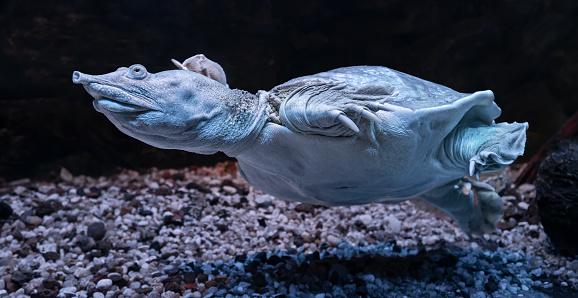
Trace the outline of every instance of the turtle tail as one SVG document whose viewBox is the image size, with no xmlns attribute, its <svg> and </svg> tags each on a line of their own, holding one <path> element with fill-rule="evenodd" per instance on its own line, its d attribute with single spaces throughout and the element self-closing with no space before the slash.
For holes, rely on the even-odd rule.
<svg viewBox="0 0 578 298">
<path fill-rule="evenodd" d="M 472 127 L 456 127 L 445 140 L 445 144 L 446 154 L 452 157 L 455 164 L 461 165 L 460 167 L 466 166 L 467 173 L 471 176 L 478 175 L 483 172 L 491 172 L 501 170 L 514 161 L 515 159 L 523 154 L 526 140 L 526 131 L 528 128 L 528 123 L 502 123 Z"/>
</svg>

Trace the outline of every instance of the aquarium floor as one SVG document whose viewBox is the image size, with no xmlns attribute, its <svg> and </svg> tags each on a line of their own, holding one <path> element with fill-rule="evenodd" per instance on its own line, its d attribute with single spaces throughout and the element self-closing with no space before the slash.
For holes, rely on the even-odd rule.
<svg viewBox="0 0 578 298">
<path fill-rule="evenodd" d="M 210 167 L 169 170 L 152 169 L 146 173 L 124 170 L 115 176 L 95 178 L 72 175 L 63 169 L 58 181 L 46 182 L 23 179 L 0 186 L 0 201 L 8 218 L 2 221 L 0 244 L 0 296 L 69 297 L 369 297 L 578 297 L 578 260 L 558 255 L 551 247 L 541 225 L 532 213 L 535 188 L 528 183 L 513 190 L 506 197 L 506 219 L 501 221 L 496 232 L 477 239 L 469 239 L 449 217 L 431 208 L 417 208 L 418 203 L 411 201 L 390 205 L 375 204 L 347 207 L 328 207 L 284 201 L 265 194 L 247 184 L 238 174 L 235 163 L 227 162 Z"/>
</svg>

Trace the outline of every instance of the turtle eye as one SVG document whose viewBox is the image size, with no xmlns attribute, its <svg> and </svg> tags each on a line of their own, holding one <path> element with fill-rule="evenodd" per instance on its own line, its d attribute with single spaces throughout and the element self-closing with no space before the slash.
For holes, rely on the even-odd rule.
<svg viewBox="0 0 578 298">
<path fill-rule="evenodd" d="M 130 78 L 139 80 L 144 79 L 147 75 L 147 71 L 145 67 L 139 64 L 135 64 L 135 65 L 130 66 L 127 73 Z"/>
</svg>

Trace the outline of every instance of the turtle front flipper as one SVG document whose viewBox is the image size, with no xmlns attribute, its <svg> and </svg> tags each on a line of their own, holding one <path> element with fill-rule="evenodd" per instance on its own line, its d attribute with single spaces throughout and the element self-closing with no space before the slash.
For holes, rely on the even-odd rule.
<svg viewBox="0 0 578 298">
<path fill-rule="evenodd" d="M 327 136 L 351 136 L 360 131 L 360 122 L 365 121 L 380 123 L 384 121 L 376 113 L 381 110 L 388 111 L 396 107 L 379 103 L 379 99 L 385 98 L 388 94 L 378 92 L 385 89 L 376 86 L 369 92 L 361 93 L 344 91 L 346 85 L 328 81 L 321 80 L 297 88 L 280 104 L 279 113 L 282 124 L 294 131 L 305 134 L 315 134 Z"/>
<path fill-rule="evenodd" d="M 456 221 L 463 231 L 469 235 L 480 235 L 494 231 L 497 223 L 504 214 L 502 200 L 493 187 L 485 183 L 462 178 L 451 182 L 447 184 L 429 191 L 417 197 L 439 208 L 451 215 Z"/>
</svg>

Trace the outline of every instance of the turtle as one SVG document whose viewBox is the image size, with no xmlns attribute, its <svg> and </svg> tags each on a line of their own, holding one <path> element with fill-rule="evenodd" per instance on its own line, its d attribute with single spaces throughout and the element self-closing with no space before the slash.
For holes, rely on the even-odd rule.
<svg viewBox="0 0 578 298">
<path fill-rule="evenodd" d="M 260 90 L 255 94 L 228 87 L 223 68 L 201 54 L 190 58 L 183 64 L 173 60 L 179 69 L 152 73 L 140 64 L 120 68 L 113 72 L 101 75 L 89 75 L 75 70 L 72 81 L 83 86 L 93 98 L 94 108 L 105 115 L 118 129 L 128 135 L 158 148 L 183 150 L 201 154 L 212 154 L 220 151 L 237 159 L 239 172 L 246 181 L 264 192 L 281 199 L 330 206 L 343 206 L 376 203 L 396 203 L 412 198 L 423 200 L 449 214 L 467 235 L 479 235 L 492 232 L 503 213 L 503 201 L 493 187 L 478 180 L 480 173 L 502 170 L 524 153 L 528 123 L 495 123 L 502 111 L 494 101 L 494 93 L 489 90 L 465 93 L 382 66 L 349 66 L 292 79 L 267 91 Z"/>
</svg>

